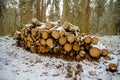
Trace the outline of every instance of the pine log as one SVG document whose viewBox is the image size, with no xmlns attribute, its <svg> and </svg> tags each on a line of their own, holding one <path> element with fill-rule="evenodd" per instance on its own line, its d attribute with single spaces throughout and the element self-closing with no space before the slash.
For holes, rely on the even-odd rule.
<svg viewBox="0 0 120 80">
<path fill-rule="evenodd" d="M 60 37 L 66 36 L 64 35 L 66 34 L 64 30 L 61 30 L 60 33 Z"/>
<path fill-rule="evenodd" d="M 52 28 L 53 26 L 50 22 L 46 22 L 45 24 L 45 28 L 48 29 Z"/>
<path fill-rule="evenodd" d="M 30 52 L 32 53 L 36 53 L 37 52 L 37 48 L 34 46 L 30 46 Z"/>
<path fill-rule="evenodd" d="M 82 59 L 85 55 L 85 51 L 80 51 L 79 54 L 79 55 Z"/>
<path fill-rule="evenodd" d="M 69 30 L 70 26 L 68 21 L 65 21 L 62 26 L 65 30 Z"/>
<path fill-rule="evenodd" d="M 69 55 L 72 57 L 74 56 L 75 52 L 73 51 L 71 51 Z"/>
<path fill-rule="evenodd" d="M 81 46 L 80 49 L 82 51 L 86 50 L 85 49 L 84 46 Z"/>
<path fill-rule="evenodd" d="M 52 38 L 50 38 L 46 40 L 46 42 L 47 46 L 51 47 L 55 44 L 52 43 L 54 42 Z"/>
<path fill-rule="evenodd" d="M 38 51 L 39 53 L 43 53 L 47 52 L 47 48 L 46 50 L 45 46 L 40 46 Z"/>
<path fill-rule="evenodd" d="M 90 44 L 92 40 L 92 38 L 88 36 L 89 37 L 85 37 L 84 40 L 84 41 L 86 44 Z"/>
<path fill-rule="evenodd" d="M 108 54 L 108 50 L 106 49 L 102 49 L 102 51 L 101 55 L 103 56 L 107 56 Z"/>
<path fill-rule="evenodd" d="M 42 24 L 37 18 L 33 18 L 31 21 L 33 25 L 37 26 L 41 26 Z"/>
<path fill-rule="evenodd" d="M 29 49 L 31 45 L 32 47 L 33 43 L 29 41 L 27 41 L 27 42 L 27 46 Z"/>
<path fill-rule="evenodd" d="M 31 35 L 35 37 L 37 36 L 38 29 L 37 28 L 33 28 L 32 30 L 31 28 Z"/>
<path fill-rule="evenodd" d="M 37 32 L 38 32 L 37 28 L 33 28 L 31 31 L 31 36 L 34 42 L 35 40 L 36 42 Z"/>
<path fill-rule="evenodd" d="M 14 34 L 15 38 L 20 38 L 21 34 L 21 32 L 20 31 L 16 31 Z"/>
<path fill-rule="evenodd" d="M 42 39 L 47 39 L 49 37 L 49 33 L 47 31 L 43 30 L 42 32 L 41 30 Z"/>
<path fill-rule="evenodd" d="M 59 44 L 62 45 L 63 45 L 67 42 L 66 37 L 62 37 L 60 38 L 59 39 Z"/>
<path fill-rule="evenodd" d="M 60 36 L 60 34 L 58 30 L 52 30 L 51 34 L 54 39 L 58 39 Z"/>
<path fill-rule="evenodd" d="M 24 32 L 21 32 L 21 36 L 20 36 L 23 40 L 25 37 Z"/>
<path fill-rule="evenodd" d="M 78 61 L 82 60 L 81 59 L 81 58 L 78 54 L 76 57 L 77 62 Z"/>
<path fill-rule="evenodd" d="M 39 41 L 41 45 L 45 46 L 46 44 L 46 43 L 45 39 L 40 39 Z"/>
<path fill-rule="evenodd" d="M 64 46 L 64 50 L 68 52 L 70 52 L 72 49 L 72 45 L 68 43 L 67 42 Z"/>
<path fill-rule="evenodd" d="M 92 47 L 89 51 L 89 52 L 92 57 L 99 58 L 100 56 L 100 50 L 98 48 Z"/>
<path fill-rule="evenodd" d="M 53 50 L 54 53 L 58 53 L 59 49 L 59 47 L 55 47 Z"/>
<path fill-rule="evenodd" d="M 73 47 L 74 52 L 75 51 L 79 51 L 80 49 L 80 45 L 78 44 L 74 44 Z"/>
<path fill-rule="evenodd" d="M 42 44 L 38 41 L 35 42 L 38 47 L 42 46 L 40 45 Z"/>
<path fill-rule="evenodd" d="M 27 36 L 29 36 L 27 35 L 31 33 L 31 31 L 30 27 L 26 27 L 24 31 L 24 35 Z"/>
<path fill-rule="evenodd" d="M 97 44 L 99 40 L 98 38 L 94 37 L 92 39 L 92 43 L 95 44 Z"/>
<path fill-rule="evenodd" d="M 30 34 L 28 34 L 27 39 L 28 41 L 33 42 L 34 42 L 33 39 L 32 39 Z"/>
<path fill-rule="evenodd" d="M 88 60 L 88 61 L 92 61 L 92 57 L 91 59 L 90 55 L 86 54 L 85 53 L 84 58 Z"/>
<path fill-rule="evenodd" d="M 110 63 L 109 66 L 109 70 L 112 72 L 116 72 L 117 70 L 117 65 L 113 63 Z"/>
<path fill-rule="evenodd" d="M 73 43 L 74 41 L 74 36 L 72 35 L 67 35 L 67 40 L 69 43 Z"/>
</svg>

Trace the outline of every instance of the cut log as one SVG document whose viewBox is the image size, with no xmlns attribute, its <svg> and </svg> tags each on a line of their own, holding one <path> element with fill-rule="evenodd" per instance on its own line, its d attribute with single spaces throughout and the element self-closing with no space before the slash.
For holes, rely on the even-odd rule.
<svg viewBox="0 0 120 80">
<path fill-rule="evenodd" d="M 45 23 L 45 28 L 48 29 L 52 28 L 53 27 L 51 23 L 50 22 L 46 22 L 48 23 Z"/>
<path fill-rule="evenodd" d="M 30 52 L 32 53 L 36 53 L 37 52 L 37 48 L 34 46 L 30 46 Z"/>
<path fill-rule="evenodd" d="M 78 54 L 76 57 L 77 62 L 78 61 L 82 60 L 81 59 L 81 58 Z"/>
<path fill-rule="evenodd" d="M 31 31 L 31 36 L 34 42 L 35 41 L 36 41 L 37 32 L 38 32 L 37 28 L 33 28 Z"/>
<path fill-rule="evenodd" d="M 28 34 L 27 39 L 28 41 L 33 42 L 33 39 L 32 39 L 30 34 Z"/>
<path fill-rule="evenodd" d="M 65 32 L 66 31 L 62 30 L 60 32 L 60 37 L 61 37 L 65 36 Z"/>
<path fill-rule="evenodd" d="M 109 66 L 109 70 L 112 72 L 116 72 L 117 70 L 117 65 L 113 63 L 110 63 Z"/>
<path fill-rule="evenodd" d="M 53 50 L 54 53 L 58 53 L 59 49 L 59 47 L 55 47 Z"/>
<path fill-rule="evenodd" d="M 79 54 L 80 57 L 83 58 L 85 54 L 85 51 L 80 51 Z"/>
<path fill-rule="evenodd" d="M 35 42 L 38 47 L 42 46 L 40 45 L 42 44 L 38 41 Z"/>
<path fill-rule="evenodd" d="M 72 49 L 72 45 L 68 43 L 67 42 L 64 46 L 64 50 L 68 52 L 70 52 Z"/>
<path fill-rule="evenodd" d="M 51 34 L 54 39 L 58 39 L 60 36 L 60 34 L 58 30 L 52 30 Z"/>
<path fill-rule="evenodd" d="M 20 38 L 21 34 L 21 32 L 20 31 L 16 31 L 14 34 L 15 38 Z"/>
<path fill-rule="evenodd" d="M 85 43 L 85 48 L 87 52 L 91 47 L 90 45 L 86 44 Z"/>
<path fill-rule="evenodd" d="M 33 25 L 37 26 L 41 26 L 43 24 L 37 19 L 35 18 L 34 17 L 31 21 Z"/>
<path fill-rule="evenodd" d="M 47 49 L 43 46 L 40 46 L 39 49 L 39 53 L 45 53 Z"/>
<path fill-rule="evenodd" d="M 106 60 L 111 60 L 110 55 L 109 57 L 108 55 L 104 57 Z"/>
<path fill-rule="evenodd" d="M 92 61 L 92 57 L 91 59 L 90 55 L 86 54 L 85 53 L 84 58 L 88 60 L 88 61 Z"/>
<path fill-rule="evenodd" d="M 32 47 L 33 43 L 29 41 L 27 41 L 27 42 L 27 46 L 29 49 L 31 45 Z"/>
<path fill-rule="evenodd" d="M 65 30 L 69 30 L 70 26 L 68 21 L 65 21 L 62 26 Z"/>
<path fill-rule="evenodd" d="M 48 32 L 44 30 L 42 32 L 41 30 L 42 38 L 43 39 L 47 39 L 49 36 Z"/>
<path fill-rule="evenodd" d="M 80 49 L 80 45 L 78 44 L 74 44 L 73 47 L 74 52 L 75 51 L 79 51 Z"/>
<path fill-rule="evenodd" d="M 97 48 L 94 47 L 90 49 L 89 52 L 92 57 L 99 58 L 100 56 L 100 50 Z"/>
<path fill-rule="evenodd" d="M 64 45 L 65 44 L 67 40 L 66 41 L 66 37 L 62 37 L 60 38 L 59 39 L 59 43 L 60 45 Z"/>
<path fill-rule="evenodd" d="M 108 54 L 108 50 L 106 49 L 102 49 L 102 51 L 101 55 L 103 56 L 107 56 Z"/>
<path fill-rule="evenodd" d="M 80 49 L 82 51 L 86 50 L 85 49 L 84 46 L 81 46 Z"/>
<path fill-rule="evenodd" d="M 69 55 L 72 57 L 74 56 L 75 52 L 71 51 Z"/>
<path fill-rule="evenodd" d="M 30 27 L 26 27 L 24 31 L 24 35 L 27 36 L 29 36 L 27 35 L 31 33 L 31 31 Z"/>
<path fill-rule="evenodd" d="M 84 40 L 84 41 L 86 44 L 90 44 L 92 40 L 92 38 L 88 36 L 89 37 L 85 37 Z"/>
<path fill-rule="evenodd" d="M 39 41 L 41 44 L 41 45 L 45 46 L 46 45 L 46 41 L 44 39 L 40 39 Z"/>
<path fill-rule="evenodd" d="M 54 42 L 52 38 L 50 38 L 46 40 L 46 42 L 47 46 L 51 47 L 55 44 L 52 43 Z"/>
<path fill-rule="evenodd" d="M 98 38 L 94 37 L 92 39 L 92 43 L 95 44 L 97 44 L 99 40 Z"/>
<path fill-rule="evenodd" d="M 74 41 L 74 36 L 72 35 L 67 35 L 67 40 L 69 43 L 73 43 Z"/>
</svg>

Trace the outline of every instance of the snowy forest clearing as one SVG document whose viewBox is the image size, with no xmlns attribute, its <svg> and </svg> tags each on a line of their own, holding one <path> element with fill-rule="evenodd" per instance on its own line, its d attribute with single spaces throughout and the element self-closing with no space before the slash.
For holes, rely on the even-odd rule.
<svg viewBox="0 0 120 80">
<path fill-rule="evenodd" d="M 100 41 L 101 42 L 107 46 L 107 48 L 110 52 L 109 54 L 111 58 L 111 60 L 105 60 L 105 59 L 101 57 L 99 63 L 95 62 L 90 62 L 86 60 L 85 60 L 81 62 L 71 62 L 65 61 L 61 59 L 54 58 L 42 56 L 40 56 L 36 54 L 32 54 L 29 52 L 19 47 L 16 47 L 15 42 L 16 42 L 13 38 L 13 37 L 6 36 L 4 37 L 0 37 L 0 80 L 72 80 L 76 80 L 75 78 L 77 78 L 77 80 L 114 80 L 119 80 L 120 78 L 120 36 L 101 36 L 99 37 Z M 108 63 L 113 63 L 118 64 L 118 71 L 114 73 L 112 73 L 108 71 L 105 70 L 108 68 Z M 77 74 L 75 75 L 77 68 L 76 66 L 80 64 L 81 65 L 80 70 L 81 68 L 80 74 Z M 71 71 L 72 75 L 68 75 L 67 76 L 68 72 L 66 68 L 69 64 L 71 67 Z"/>
</svg>

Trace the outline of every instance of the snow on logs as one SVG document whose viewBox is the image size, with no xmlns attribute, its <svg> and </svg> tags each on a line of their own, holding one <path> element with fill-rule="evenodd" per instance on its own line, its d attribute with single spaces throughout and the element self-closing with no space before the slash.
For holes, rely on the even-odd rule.
<svg viewBox="0 0 120 80">
<path fill-rule="evenodd" d="M 81 61 L 85 59 L 90 60 L 88 61 L 92 61 L 94 60 L 98 61 L 100 57 L 108 57 L 108 53 L 109 53 L 107 49 L 100 49 L 96 47 L 92 46 L 95 45 L 100 46 L 98 45 L 99 39 L 97 37 L 93 37 L 85 35 L 79 33 L 79 27 L 75 26 L 68 22 L 67 21 L 65 22 L 61 25 L 60 21 L 54 22 L 47 22 L 45 23 L 41 22 L 35 18 L 33 18 L 30 25 L 25 25 L 22 29 L 21 31 L 16 31 L 14 35 L 17 40 L 17 45 L 22 47 L 28 50 L 32 53 L 44 54 L 62 58 L 65 58 L 67 60 L 72 60 Z"/>
</svg>

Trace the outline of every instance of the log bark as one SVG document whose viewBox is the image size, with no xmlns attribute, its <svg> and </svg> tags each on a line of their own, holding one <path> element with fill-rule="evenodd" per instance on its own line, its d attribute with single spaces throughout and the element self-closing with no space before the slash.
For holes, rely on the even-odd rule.
<svg viewBox="0 0 120 80">
<path fill-rule="evenodd" d="M 32 39 L 30 34 L 28 34 L 27 39 L 28 41 L 33 42 L 34 42 L 33 39 Z"/>
<path fill-rule="evenodd" d="M 14 34 L 15 38 L 20 38 L 21 34 L 21 32 L 20 31 L 16 31 Z"/>
<path fill-rule="evenodd" d="M 33 18 L 31 21 L 33 25 L 37 26 L 41 26 L 42 24 L 37 18 Z"/>
<path fill-rule="evenodd" d="M 69 30 L 70 26 L 68 21 L 65 21 L 62 26 L 65 30 Z"/>
</svg>

